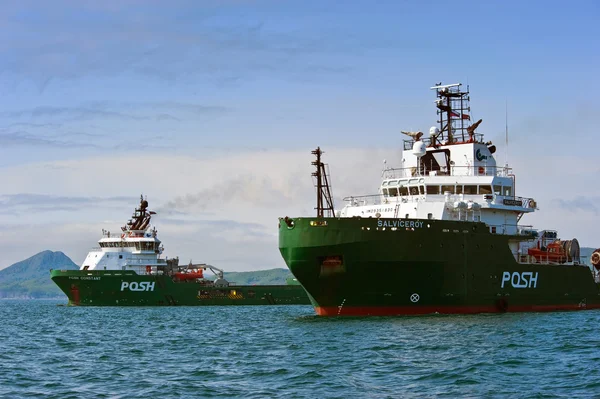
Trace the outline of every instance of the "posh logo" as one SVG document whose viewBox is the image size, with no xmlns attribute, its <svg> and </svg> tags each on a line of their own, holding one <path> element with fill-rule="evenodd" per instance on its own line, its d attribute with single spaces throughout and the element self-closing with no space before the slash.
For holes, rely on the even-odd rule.
<svg viewBox="0 0 600 399">
<path fill-rule="evenodd" d="M 505 288 L 505 283 L 510 283 L 513 288 L 536 288 L 538 276 L 538 272 L 532 273 L 534 272 L 514 272 L 512 273 L 504 271 L 501 284 L 501 288 Z"/>
<path fill-rule="evenodd" d="M 487 160 L 488 157 L 487 156 L 482 154 L 480 149 L 477 149 L 476 152 L 476 158 L 478 161 Z"/>
<path fill-rule="evenodd" d="M 155 283 L 156 282 L 125 282 L 125 281 L 121 283 L 121 291 L 125 291 L 127 289 L 130 291 L 154 291 Z"/>
</svg>

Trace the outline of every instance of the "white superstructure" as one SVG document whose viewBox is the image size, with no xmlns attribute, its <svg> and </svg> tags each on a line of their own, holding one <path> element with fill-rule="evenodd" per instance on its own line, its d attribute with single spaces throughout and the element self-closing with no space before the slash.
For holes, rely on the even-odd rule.
<svg viewBox="0 0 600 399">
<path fill-rule="evenodd" d="M 80 270 L 131 270 L 149 273 L 156 272 L 158 266 L 166 266 L 167 261 L 160 258 L 163 248 L 157 236 L 157 229 L 150 225 L 151 215 L 156 213 L 148 210 L 148 201 L 141 197 L 139 207 L 135 209 L 133 216 L 125 226 L 121 227 L 121 232 L 115 233 L 106 230 L 102 230 L 102 237 L 99 241 L 99 247 L 90 251 L 81 266 Z"/>
<path fill-rule="evenodd" d="M 378 194 L 369 196 L 348 197 L 346 206 L 338 213 L 339 217 L 364 217 L 469 221 L 481 221 L 487 224 L 493 234 L 516 235 L 529 226 L 517 226 L 523 214 L 534 212 L 538 206 L 533 199 L 515 196 L 515 177 L 508 166 L 498 167 L 494 155 L 496 149 L 492 142 L 483 142 L 483 135 L 475 132 L 482 120 L 471 124 L 470 118 L 469 93 L 460 91 L 460 84 L 432 86 L 437 94 L 436 104 L 440 127 L 431 127 L 428 137 L 423 137 L 423 132 L 402 132 L 411 138 L 404 142 L 402 168 L 384 168 Z"/>
</svg>

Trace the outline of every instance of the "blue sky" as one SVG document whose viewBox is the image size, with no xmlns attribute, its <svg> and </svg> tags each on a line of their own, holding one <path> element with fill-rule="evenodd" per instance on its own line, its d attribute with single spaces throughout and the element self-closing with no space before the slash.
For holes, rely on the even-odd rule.
<svg viewBox="0 0 600 399">
<path fill-rule="evenodd" d="M 543 210 L 529 220 L 580 238 L 584 245 L 596 246 L 592 221 L 598 217 L 600 192 L 590 181 L 598 180 L 597 149 L 591 144 L 597 136 L 595 97 L 600 88 L 596 74 L 600 56 L 600 3 L 591 1 L 565 2 L 387 1 L 119 1 L 6 1 L 0 7 L 0 200 L 4 239 L 16 231 L 58 230 L 65 236 L 27 245 L 5 244 L 6 265 L 44 249 L 64 250 L 79 263 L 102 227 L 124 221 L 141 191 L 149 195 L 159 207 L 181 202 L 181 198 L 213 198 L 199 209 L 179 210 L 194 221 L 196 241 L 180 241 L 174 217 L 162 221 L 174 229 L 166 231 L 165 244 L 198 261 L 222 261 L 231 269 L 240 270 L 283 266 L 276 249 L 276 237 L 272 227 L 278 215 L 312 212 L 309 150 L 319 145 L 341 164 L 332 180 L 341 198 L 349 189 L 369 194 L 375 190 L 383 156 L 391 163 L 399 157 L 400 129 L 427 129 L 436 120 L 429 87 L 437 82 L 470 84 L 474 117 L 485 119 L 480 129 L 490 139 L 503 143 L 505 105 L 508 101 L 510 132 L 510 161 L 515 165 L 520 195 L 536 197 Z M 236 230 L 254 232 L 255 242 L 232 242 L 257 255 L 250 263 L 242 256 L 224 259 L 218 252 L 233 244 L 216 245 L 223 235 L 230 241 L 232 214 L 237 214 Z M 225 198 L 222 193 L 228 181 L 240 182 L 245 197 Z M 282 202 L 267 206 L 260 189 Z M 197 244 L 202 236 L 214 241 L 211 246 Z M 256 208 L 263 209 L 261 221 L 254 220 Z M 68 241 L 69 233 L 83 238 Z M 356 162 L 349 162 L 347 154 L 354 154 Z M 85 212 L 92 203 L 96 212 Z"/>
</svg>

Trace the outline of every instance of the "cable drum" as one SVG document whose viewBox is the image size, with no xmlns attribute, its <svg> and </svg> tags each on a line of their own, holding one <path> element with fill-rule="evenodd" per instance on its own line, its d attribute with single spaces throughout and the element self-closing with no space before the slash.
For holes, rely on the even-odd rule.
<svg viewBox="0 0 600 399">
<path fill-rule="evenodd" d="M 580 262 L 580 247 L 577 239 L 573 238 L 575 239 L 562 241 L 562 246 L 564 250 L 567 257 L 567 262 Z"/>
</svg>

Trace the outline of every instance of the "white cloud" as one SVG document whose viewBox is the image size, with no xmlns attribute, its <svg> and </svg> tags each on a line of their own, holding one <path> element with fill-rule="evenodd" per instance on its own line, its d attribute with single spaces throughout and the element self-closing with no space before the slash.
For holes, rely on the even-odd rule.
<svg viewBox="0 0 600 399">
<path fill-rule="evenodd" d="M 44 207 L 44 212 L 21 212 L 15 217 L 10 207 L 0 214 L 0 221 L 5 227 L 0 230 L 0 251 L 3 255 L 0 269 L 45 249 L 62 250 L 79 263 L 99 237 L 102 228 L 116 231 L 128 219 L 140 193 L 147 195 L 151 208 L 159 212 L 154 219 L 168 256 L 179 256 L 182 261 L 208 262 L 227 270 L 253 270 L 284 266 L 277 248 L 277 217 L 314 215 L 315 193 L 310 176 L 313 156 L 307 151 L 260 151 L 203 153 L 195 157 L 155 154 L 107 157 L 42 163 L 0 168 L 0 183 L 4 195 L 37 194 L 56 199 L 68 199 L 68 209 Z M 596 224 L 580 198 L 600 198 L 600 189 L 589 183 L 597 172 L 592 161 L 569 157 L 547 159 L 537 156 L 515 163 L 517 195 L 536 198 L 541 210 L 522 219 L 521 224 L 532 224 L 536 227 L 557 229 L 565 238 L 577 237 L 583 246 L 600 246 L 596 239 Z M 390 166 L 400 166 L 400 155 L 398 149 L 326 149 L 324 160 L 330 164 L 332 184 L 337 208 L 342 208 L 341 196 L 376 194 L 383 159 L 387 159 Z M 567 168 L 549 170 L 548 165 L 575 165 Z M 30 199 L 47 197 L 18 196 L 14 198 Z"/>
</svg>

